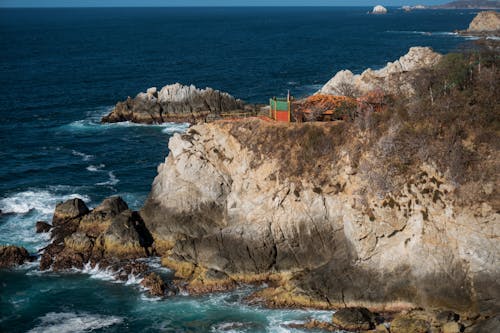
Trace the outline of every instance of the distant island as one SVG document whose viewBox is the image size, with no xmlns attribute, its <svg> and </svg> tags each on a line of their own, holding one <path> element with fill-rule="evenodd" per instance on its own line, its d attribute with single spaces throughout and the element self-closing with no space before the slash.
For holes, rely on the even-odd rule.
<svg viewBox="0 0 500 333">
<path fill-rule="evenodd" d="M 434 9 L 500 9 L 500 1 L 494 0 L 457 0 L 442 5 L 438 5 L 429 7 L 429 8 Z"/>
</svg>

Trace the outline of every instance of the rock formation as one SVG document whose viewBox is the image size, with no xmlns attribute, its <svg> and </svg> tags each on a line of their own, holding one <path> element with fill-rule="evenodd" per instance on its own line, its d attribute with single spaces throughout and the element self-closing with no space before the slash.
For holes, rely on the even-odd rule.
<svg viewBox="0 0 500 333">
<path fill-rule="evenodd" d="M 500 32 L 500 13 L 493 11 L 487 11 L 478 13 L 470 24 L 466 32 L 473 33 L 499 32 Z"/>
<path fill-rule="evenodd" d="M 11 268 L 16 266 L 21 265 L 28 261 L 31 261 L 32 258 L 29 253 L 25 248 L 9 245 L 8 246 L 0 245 L 0 268 Z"/>
<path fill-rule="evenodd" d="M 384 68 L 377 70 L 367 69 L 362 74 L 358 75 L 353 74 L 350 70 L 344 70 L 340 71 L 328 82 L 320 89 L 319 94 L 344 95 L 348 92 L 350 96 L 354 91 L 356 95 L 364 95 L 374 90 L 380 89 L 387 93 L 399 95 L 402 94 L 408 96 L 414 93 L 413 83 L 414 77 L 414 72 L 423 68 L 429 68 L 438 63 L 442 56 L 428 47 L 411 47 L 408 53 L 395 62 L 389 62 Z"/>
<path fill-rule="evenodd" d="M 138 213 L 130 210 L 125 202 L 119 197 L 111 197 L 106 199 L 98 206 L 91 210 L 79 199 L 71 199 L 56 206 L 53 220 L 54 226 L 51 230 L 52 236 L 52 241 L 43 251 L 40 262 L 40 270 L 50 269 L 57 271 L 71 269 L 81 269 L 89 263 L 94 268 L 97 264 L 101 268 L 105 268 L 113 272 L 117 279 L 126 280 L 132 274 L 145 277 L 143 285 L 155 296 L 162 296 L 167 290 L 166 285 L 158 275 L 150 272 L 150 268 L 145 264 L 134 259 L 149 257 L 152 253 L 152 246 L 153 240 Z"/>
<path fill-rule="evenodd" d="M 378 5 L 374 7 L 372 11 L 372 14 L 387 14 L 387 12 L 388 12 L 386 8 L 380 5 Z"/>
<path fill-rule="evenodd" d="M 500 311 L 500 251 L 499 234 L 500 221 L 495 172 L 500 158 L 498 150 L 486 145 L 480 149 L 464 142 L 476 154 L 482 180 L 457 181 L 449 158 L 437 158 L 441 141 L 424 144 L 422 140 L 413 148 L 399 140 L 408 140 L 399 124 L 388 124 L 376 138 L 367 129 L 349 127 L 344 123 L 285 124 L 248 120 L 236 122 L 219 122 L 191 127 L 186 134 L 173 136 L 169 143 L 170 154 L 160 166 L 149 197 L 140 214 L 155 241 L 154 248 L 164 256 L 163 263 L 177 271 L 183 278 L 193 282 L 208 281 L 212 286 L 237 281 L 275 281 L 274 287 L 258 292 L 256 299 L 266 298 L 269 306 L 312 306 L 322 308 L 353 306 L 364 306 L 374 310 L 398 310 L 420 306 L 446 308 L 461 312 L 481 312 L 494 313 Z M 393 67 L 408 68 L 404 58 Z"/>
<path fill-rule="evenodd" d="M 126 101 L 117 103 L 113 111 L 101 120 L 105 123 L 110 123 L 126 121 L 149 124 L 169 122 L 189 122 L 194 123 L 218 118 L 221 114 L 228 113 L 240 113 L 244 111 L 249 112 L 253 111 L 252 106 L 246 105 L 240 100 L 235 98 L 228 94 L 211 88 L 199 89 L 192 85 L 186 86 L 177 83 L 163 87 L 159 92 L 155 87 L 148 89 L 146 93 L 140 93 L 133 99 L 129 97 Z"/>
</svg>

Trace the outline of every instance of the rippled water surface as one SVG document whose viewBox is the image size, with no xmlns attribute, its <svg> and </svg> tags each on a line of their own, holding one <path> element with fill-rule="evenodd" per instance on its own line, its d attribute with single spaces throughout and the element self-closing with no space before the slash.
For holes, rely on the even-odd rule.
<svg viewBox="0 0 500 333">
<path fill-rule="evenodd" d="M 221 89 L 250 102 L 264 102 L 268 97 L 285 93 L 288 88 L 298 97 L 314 92 L 340 69 L 348 68 L 357 73 L 367 67 L 378 68 L 406 53 L 411 45 L 431 46 L 438 51 L 445 52 L 461 48 L 468 41 L 451 33 L 456 29 L 465 29 L 474 15 L 474 11 L 417 11 L 409 13 L 393 10 L 386 16 L 366 16 L 367 8 L 207 8 L 137 9 L 0 9 L 0 201 L 0 244 L 18 244 L 34 253 L 48 242 L 47 236 L 34 234 L 35 221 L 49 220 L 56 203 L 71 197 L 80 197 L 92 207 L 109 195 L 122 195 L 132 208 L 139 208 L 146 198 L 158 165 L 168 153 L 167 143 L 170 136 L 187 128 L 185 124 L 146 126 L 127 124 L 100 125 L 99 120 L 115 103 L 150 87 L 177 82 Z M 179 296 L 165 300 L 152 299 L 144 295 L 133 276 L 126 284 L 113 282 L 105 271 L 93 270 L 63 274 L 39 273 L 35 264 L 12 271 L 0 271 L 0 332 L 112 332 L 135 331 L 161 332 L 288 332 L 287 323 L 313 317 L 329 319 L 331 312 L 270 310 L 245 305 L 242 299 L 250 290 L 201 297 Z"/>
</svg>

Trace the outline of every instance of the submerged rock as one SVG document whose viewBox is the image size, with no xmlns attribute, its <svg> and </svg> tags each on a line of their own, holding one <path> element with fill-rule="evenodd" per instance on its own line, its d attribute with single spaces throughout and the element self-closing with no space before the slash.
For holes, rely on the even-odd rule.
<svg viewBox="0 0 500 333">
<path fill-rule="evenodd" d="M 247 106 L 240 100 L 226 93 L 211 88 L 199 89 L 192 85 L 187 86 L 178 83 L 165 86 L 159 91 L 154 87 L 148 89 L 146 93 L 140 93 L 133 99 L 129 97 L 126 101 L 117 103 L 113 111 L 108 115 L 102 118 L 102 122 L 109 123 L 128 121 L 149 124 L 169 122 L 188 122 L 195 123 L 209 119 L 215 119 L 223 113 L 237 113 L 245 111 L 253 111 L 252 106 Z"/>
<path fill-rule="evenodd" d="M 0 247 L 0 268 L 11 268 L 20 265 L 24 264 L 26 261 L 30 261 L 31 259 L 29 252 L 24 248 L 10 245 L 6 246 L 2 245 Z"/>
<path fill-rule="evenodd" d="M 167 286 L 163 280 L 158 274 L 154 273 L 150 273 L 149 275 L 145 276 L 141 283 L 142 286 L 149 290 L 150 294 L 154 296 L 163 296 L 167 290 Z"/>
</svg>

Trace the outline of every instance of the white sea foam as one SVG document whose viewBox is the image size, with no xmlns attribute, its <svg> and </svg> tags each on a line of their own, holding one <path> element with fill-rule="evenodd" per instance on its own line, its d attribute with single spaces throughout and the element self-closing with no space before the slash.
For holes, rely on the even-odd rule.
<svg viewBox="0 0 500 333">
<path fill-rule="evenodd" d="M 129 274 L 127 280 L 123 281 L 116 278 L 120 271 L 114 271 L 109 268 L 100 268 L 98 264 L 93 267 L 90 263 L 84 265 L 83 269 L 79 270 L 75 270 L 75 272 L 80 272 L 89 275 L 91 279 L 96 279 L 104 281 L 107 281 L 115 283 L 121 283 L 128 286 L 133 285 L 140 285 L 143 279 L 138 276 L 139 275 Z"/>
<path fill-rule="evenodd" d="M 105 164 L 101 164 L 97 165 L 90 165 L 85 169 L 91 172 L 95 172 L 102 171 L 102 170 L 105 166 Z"/>
<path fill-rule="evenodd" d="M 108 174 L 109 179 L 108 181 L 96 183 L 96 185 L 101 186 L 113 186 L 119 183 L 120 180 L 114 175 L 113 171 L 109 171 Z"/>
<path fill-rule="evenodd" d="M 40 324 L 27 332 L 32 333 L 59 333 L 82 332 L 87 332 L 96 330 L 122 323 L 124 319 L 116 316 L 107 316 L 96 314 L 65 312 L 58 313 L 54 312 L 50 312 L 39 318 Z"/>
<path fill-rule="evenodd" d="M 85 264 L 82 270 L 75 270 L 75 271 L 90 275 L 90 278 L 95 279 L 106 281 L 109 281 L 118 282 L 115 277 L 115 273 L 110 269 L 108 268 L 104 269 L 100 268 L 98 264 L 93 267 L 92 267 L 90 263 L 86 263 L 88 264 Z"/>
<path fill-rule="evenodd" d="M 90 201 L 89 197 L 75 193 L 66 195 L 56 194 L 46 190 L 29 190 L 17 193 L 16 193 L 4 198 L 0 199 L 0 208 L 4 214 L 25 214 L 34 210 L 44 215 L 48 215 L 52 214 L 56 204 L 61 201 L 72 198 L 79 198 L 85 201 Z"/>
<path fill-rule="evenodd" d="M 88 161 L 94 158 L 94 156 L 92 155 L 87 154 L 80 152 L 76 150 L 72 150 L 72 154 L 75 156 L 81 157 L 83 161 Z"/>
<path fill-rule="evenodd" d="M 188 123 L 166 123 L 161 126 L 165 128 L 161 131 L 164 133 L 171 135 L 175 133 L 183 133 L 189 128 L 190 124 Z"/>
<path fill-rule="evenodd" d="M 57 203 L 72 198 L 79 198 L 87 202 L 91 201 L 89 197 L 76 193 L 72 193 L 76 188 L 55 186 L 47 189 L 33 189 L 15 193 L 0 199 L 0 208 L 3 213 L 8 215 L 2 217 L 3 223 L 0 224 L 0 243 L 7 244 L 14 244 L 25 247 L 30 251 L 34 252 L 42 247 L 49 241 L 50 237 L 49 233 L 35 234 L 35 222 L 42 220 L 50 220 Z"/>
</svg>

